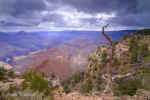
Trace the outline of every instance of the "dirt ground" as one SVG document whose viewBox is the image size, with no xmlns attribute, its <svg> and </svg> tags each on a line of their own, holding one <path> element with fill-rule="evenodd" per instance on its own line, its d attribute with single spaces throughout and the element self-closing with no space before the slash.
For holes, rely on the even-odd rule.
<svg viewBox="0 0 150 100">
<path fill-rule="evenodd" d="M 62 95 L 63 96 L 58 95 L 54 97 L 54 100 L 114 100 L 113 97 L 109 96 L 100 96 L 102 97 L 94 96 L 84 96 L 78 93 L 70 93 L 72 94 Z"/>
</svg>

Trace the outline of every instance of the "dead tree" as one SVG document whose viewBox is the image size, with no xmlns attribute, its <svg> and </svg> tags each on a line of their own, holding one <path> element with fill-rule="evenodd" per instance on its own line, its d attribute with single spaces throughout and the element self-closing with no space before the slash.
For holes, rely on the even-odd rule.
<svg viewBox="0 0 150 100">
<path fill-rule="evenodd" d="M 105 88 L 104 93 L 109 93 L 113 95 L 112 86 L 112 70 L 113 64 L 112 64 L 114 57 L 113 59 L 114 53 L 114 47 L 113 42 L 110 37 L 106 34 L 105 33 L 105 28 L 107 28 L 109 24 L 103 27 L 102 28 L 102 35 L 106 38 L 109 43 L 111 47 L 111 53 L 107 58 L 107 65 L 106 63 L 107 69 L 107 84 Z"/>
</svg>

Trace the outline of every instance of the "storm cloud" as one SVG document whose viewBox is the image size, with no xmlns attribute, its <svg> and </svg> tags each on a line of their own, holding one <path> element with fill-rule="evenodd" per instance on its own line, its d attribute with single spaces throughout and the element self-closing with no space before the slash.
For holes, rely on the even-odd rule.
<svg viewBox="0 0 150 100">
<path fill-rule="evenodd" d="M 34 29 L 35 30 L 40 30 L 38 29 L 45 30 L 61 30 L 65 29 L 72 30 L 99 30 L 100 27 L 106 24 L 111 24 L 112 29 L 127 29 L 146 28 L 150 27 L 150 0 L 0 0 L 0 27 L 1 29 L 6 31 L 11 29 L 30 30 Z"/>
</svg>

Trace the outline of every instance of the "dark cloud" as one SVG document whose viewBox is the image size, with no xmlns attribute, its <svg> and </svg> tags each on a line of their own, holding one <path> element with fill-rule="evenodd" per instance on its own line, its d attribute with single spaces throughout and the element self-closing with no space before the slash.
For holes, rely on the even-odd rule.
<svg viewBox="0 0 150 100">
<path fill-rule="evenodd" d="M 149 20 L 150 14 L 150 0 L 0 0 L 0 26 L 4 26 L 8 27 L 15 26 L 29 27 L 33 26 L 38 28 L 39 25 L 45 25 L 45 26 L 42 27 L 63 27 L 68 28 L 66 27 L 79 28 L 86 28 L 91 26 L 92 28 L 96 28 L 100 26 L 102 22 L 109 23 L 115 26 L 136 27 L 150 27 L 149 22 L 150 24 L 150 18 Z M 106 16 L 101 16 L 104 18 L 97 17 L 98 13 L 99 15 L 103 14 L 106 14 Z M 116 16 L 105 18 L 106 17 L 110 15 L 110 17 L 112 13 Z M 102 21 L 103 22 L 97 21 L 101 19 Z M 50 25 L 51 26 L 46 26 L 46 25 Z"/>
<path fill-rule="evenodd" d="M 46 6 L 44 2 L 42 1 L 44 0 L 18 0 L 14 5 L 14 10 L 12 14 L 14 16 L 18 16 L 24 14 L 28 14 L 28 16 L 29 16 L 36 11 L 40 12 L 41 11 L 46 9 Z"/>
<path fill-rule="evenodd" d="M 113 23 L 116 24 L 117 23 L 119 25 L 123 25 L 129 27 L 133 26 L 136 27 L 136 26 L 139 27 L 150 27 L 150 18 L 149 20 L 150 14 L 146 13 L 148 14 L 133 14 L 125 16 L 119 16 L 114 18 L 108 21 L 113 24 Z"/>
<path fill-rule="evenodd" d="M 0 8 L 1 14 L 6 14 L 10 15 L 15 16 L 22 14 L 30 13 L 31 14 L 35 11 L 40 11 L 46 9 L 46 4 L 45 6 L 44 0 L 1 0 L 0 3 Z"/>
<path fill-rule="evenodd" d="M 95 13 L 99 12 L 100 14 L 100 12 L 105 13 L 111 13 L 112 11 L 122 13 L 135 13 L 137 9 L 136 8 L 137 4 L 137 0 L 108 0 L 110 1 L 106 0 L 79 0 L 81 1 L 77 0 L 49 0 L 50 2 L 57 3 L 61 3 L 63 5 L 68 5 L 72 6 L 76 8 L 80 11 L 82 11 L 90 13 Z"/>
</svg>

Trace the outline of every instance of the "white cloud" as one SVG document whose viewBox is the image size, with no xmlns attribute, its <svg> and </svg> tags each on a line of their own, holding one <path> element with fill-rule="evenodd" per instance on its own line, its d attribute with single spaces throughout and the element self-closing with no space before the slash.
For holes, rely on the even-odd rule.
<svg viewBox="0 0 150 100">
<path fill-rule="evenodd" d="M 75 8 L 74 8 L 67 6 L 63 6 L 65 7 L 60 7 L 60 8 L 51 12 L 47 11 L 43 11 L 41 14 L 44 16 L 46 16 L 50 18 L 51 18 L 52 15 L 58 15 L 60 19 L 60 16 L 61 18 L 62 19 L 64 23 L 63 28 L 67 29 L 67 28 L 69 29 L 70 28 L 78 30 L 79 28 L 79 30 L 87 28 L 92 30 L 94 27 L 94 29 L 98 28 L 107 23 L 107 20 L 116 16 L 115 15 L 114 13 L 110 14 L 101 13 L 91 14 L 79 11 Z M 59 19 L 56 19 L 56 22 L 55 20 L 51 21 L 52 20 L 45 22 L 42 23 L 38 26 L 45 28 L 56 27 L 58 30 L 58 28 L 62 28 L 62 26 L 57 27 L 60 22 L 58 22 Z M 91 23 L 90 21 L 91 19 Z"/>
</svg>

